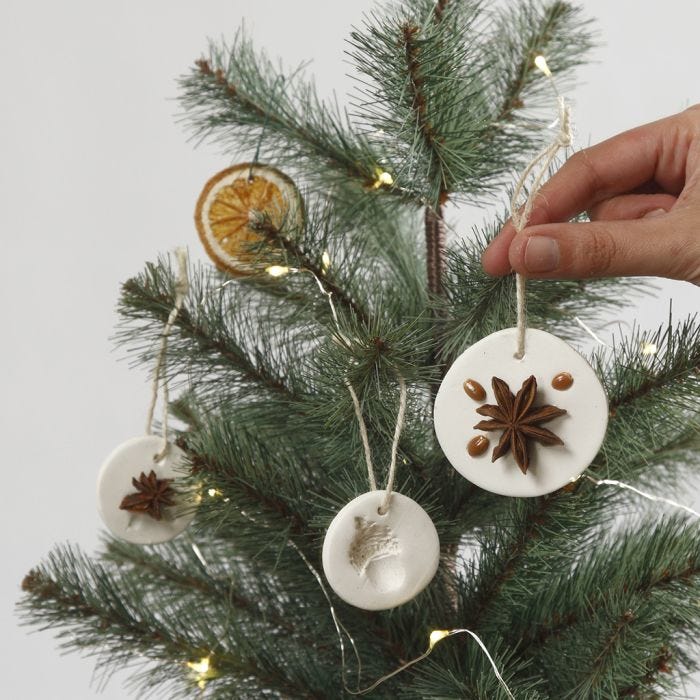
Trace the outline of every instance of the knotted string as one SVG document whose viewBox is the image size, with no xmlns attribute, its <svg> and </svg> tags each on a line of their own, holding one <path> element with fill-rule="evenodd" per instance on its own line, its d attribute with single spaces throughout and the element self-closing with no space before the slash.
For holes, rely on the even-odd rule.
<svg viewBox="0 0 700 700">
<path fill-rule="evenodd" d="M 535 156 L 522 173 L 513 191 L 510 204 L 511 219 L 516 232 L 520 233 L 527 225 L 543 180 L 561 148 L 565 149 L 572 144 L 571 111 L 563 97 L 559 95 L 546 63 L 543 59 L 537 65 L 551 81 L 557 96 L 559 130 L 552 142 Z M 527 325 L 526 302 L 526 278 L 522 275 L 516 272 L 517 327 L 516 358 L 521 359 L 525 353 L 525 336 Z M 519 205 L 527 180 L 533 175 L 532 183 L 528 190 L 524 204 Z"/>
<path fill-rule="evenodd" d="M 385 495 L 378 511 L 382 516 L 388 511 L 397 469 L 399 439 L 405 423 L 405 417 L 407 402 L 407 389 L 405 381 L 402 376 L 398 374 L 398 379 L 400 390 L 400 400 L 397 420 L 392 443 L 390 463 L 385 490 Z M 345 384 L 351 396 L 358 423 L 367 469 L 370 491 L 378 490 L 367 429 L 362 413 L 360 401 L 350 381 L 346 377 Z M 284 274 L 309 274 L 314 280 L 321 294 L 327 301 L 338 337 L 342 342 L 349 346 L 352 342 L 342 331 L 333 298 L 333 293 L 327 290 L 322 281 L 315 272 L 306 268 L 283 267 Z M 274 268 L 268 268 L 277 273 L 281 271 Z"/>
<path fill-rule="evenodd" d="M 405 421 L 405 416 L 407 401 L 407 390 L 405 380 L 399 374 L 398 379 L 400 390 L 400 402 L 391 450 L 390 464 L 384 498 L 378 510 L 379 514 L 384 515 L 388 510 L 395 478 L 397 466 L 398 444 Z M 353 404 L 358 422 L 368 473 L 368 478 L 371 490 L 377 490 L 377 484 L 372 459 L 366 424 L 363 417 L 360 403 L 356 393 L 350 381 L 346 379 L 345 383 L 352 398 Z"/>
<path fill-rule="evenodd" d="M 164 326 L 161 336 L 161 343 L 154 370 L 151 398 L 146 421 L 146 435 L 152 435 L 155 408 L 157 403 L 160 385 L 162 380 L 163 406 L 163 415 L 162 426 L 163 446 L 161 451 L 155 456 L 154 461 L 160 461 L 165 455 L 168 448 L 169 391 L 166 370 L 168 338 L 189 290 L 188 265 L 188 256 L 185 248 L 176 248 L 176 255 L 178 263 L 178 275 L 175 285 L 175 298 L 173 307 Z"/>
</svg>

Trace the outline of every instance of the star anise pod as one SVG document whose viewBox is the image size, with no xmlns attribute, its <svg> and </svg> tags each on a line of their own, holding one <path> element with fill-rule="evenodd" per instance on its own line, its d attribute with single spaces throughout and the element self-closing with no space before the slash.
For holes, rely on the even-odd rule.
<svg viewBox="0 0 700 700">
<path fill-rule="evenodd" d="M 503 430 L 502 435 L 492 454 L 492 462 L 511 451 L 516 462 L 523 473 L 527 473 L 529 465 L 528 440 L 534 440 L 547 446 L 564 444 L 562 440 L 551 431 L 538 425 L 565 414 L 566 410 L 551 405 L 533 406 L 537 392 L 537 382 L 533 375 L 523 382 L 521 389 L 514 397 L 506 382 L 497 377 L 492 377 L 492 385 L 497 405 L 483 405 L 476 409 L 478 414 L 488 416 L 491 420 L 478 422 L 473 428 L 488 431 Z"/>
<path fill-rule="evenodd" d="M 146 514 L 159 521 L 163 518 L 163 508 L 174 505 L 175 490 L 171 487 L 172 479 L 158 479 L 153 469 L 147 476 L 143 471 L 138 478 L 132 478 L 132 484 L 137 492 L 126 495 L 121 502 L 119 508 L 130 512 Z"/>
</svg>

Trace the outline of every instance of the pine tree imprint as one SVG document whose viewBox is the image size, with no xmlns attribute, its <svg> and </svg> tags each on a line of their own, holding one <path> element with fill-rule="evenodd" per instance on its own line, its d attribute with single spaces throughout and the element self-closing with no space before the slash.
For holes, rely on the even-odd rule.
<svg viewBox="0 0 700 700">
<path fill-rule="evenodd" d="M 390 528 L 363 517 L 355 517 L 356 533 L 350 545 L 349 552 L 350 561 L 359 575 L 363 576 L 367 575 L 369 566 L 375 562 L 399 554 L 400 550 L 398 541 Z"/>
</svg>

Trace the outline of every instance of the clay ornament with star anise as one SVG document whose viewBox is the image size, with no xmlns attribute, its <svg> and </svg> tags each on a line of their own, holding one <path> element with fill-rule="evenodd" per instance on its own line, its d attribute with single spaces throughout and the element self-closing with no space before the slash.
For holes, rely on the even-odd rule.
<svg viewBox="0 0 700 700">
<path fill-rule="evenodd" d="M 122 499 L 119 508 L 130 512 L 147 514 L 154 519 L 160 521 L 163 517 L 163 508 L 175 505 L 176 491 L 171 487 L 172 479 L 158 479 L 155 471 L 151 470 L 147 476 L 144 471 L 137 477 L 132 478 L 132 484 L 137 492 L 129 494 Z"/>
<path fill-rule="evenodd" d="M 551 431 L 538 425 L 566 414 L 566 410 L 550 405 L 534 406 L 537 393 L 537 382 L 533 375 L 523 382 L 521 389 L 514 397 L 506 382 L 497 377 L 492 377 L 492 386 L 497 404 L 480 406 L 475 412 L 492 420 L 481 421 L 473 428 L 486 431 L 503 431 L 499 442 L 492 452 L 492 462 L 506 454 L 510 451 L 523 474 L 527 473 L 530 464 L 529 451 L 529 441 L 534 440 L 545 446 L 564 445 L 563 441 Z"/>
</svg>

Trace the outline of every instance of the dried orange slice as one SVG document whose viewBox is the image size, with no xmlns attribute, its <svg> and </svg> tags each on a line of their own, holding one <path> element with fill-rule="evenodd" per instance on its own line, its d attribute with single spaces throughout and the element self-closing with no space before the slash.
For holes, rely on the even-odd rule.
<svg viewBox="0 0 700 700">
<path fill-rule="evenodd" d="M 243 163 L 219 172 L 207 182 L 197 202 L 195 214 L 195 222 L 205 250 L 218 267 L 235 275 L 249 275 L 264 269 L 272 263 L 259 248 L 253 249 L 264 240 L 264 236 L 249 225 L 262 215 L 277 229 L 283 233 L 299 229 L 303 224 L 303 205 L 300 194 L 293 181 L 279 170 L 267 165 Z"/>
</svg>

